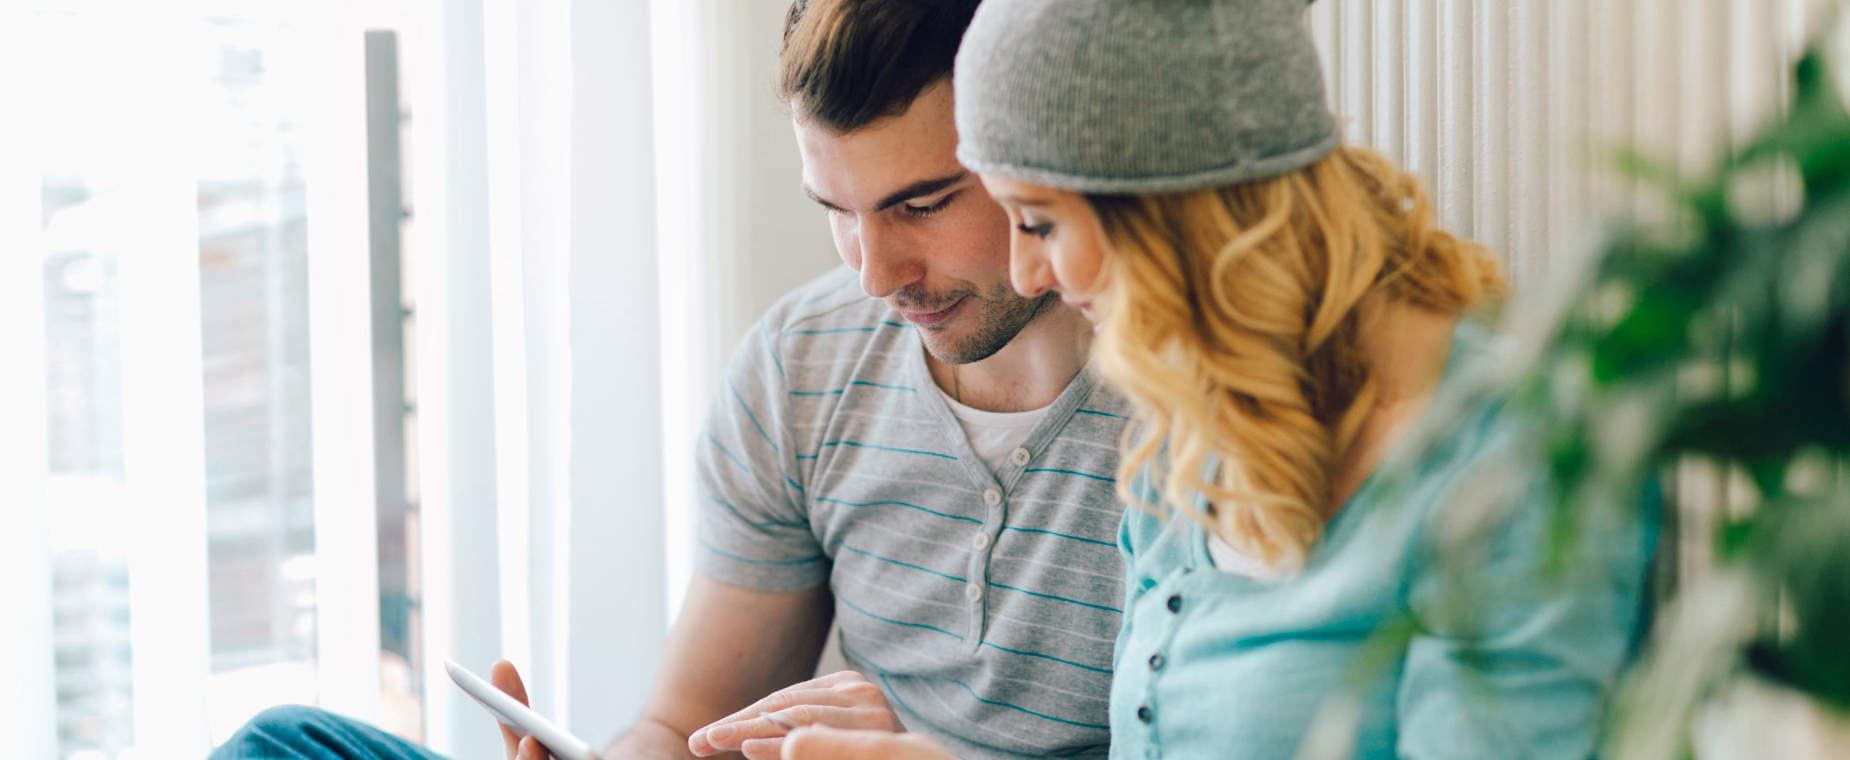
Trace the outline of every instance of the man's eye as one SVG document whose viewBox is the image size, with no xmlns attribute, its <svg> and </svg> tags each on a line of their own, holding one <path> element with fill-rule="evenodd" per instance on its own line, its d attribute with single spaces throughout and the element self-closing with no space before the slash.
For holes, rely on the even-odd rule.
<svg viewBox="0 0 1850 760">
<path fill-rule="evenodd" d="M 930 217 L 944 210 L 956 196 L 956 193 L 951 193 L 938 201 L 927 206 L 917 206 L 909 204 L 905 204 L 904 208 L 909 215 L 916 217 Z"/>
<path fill-rule="evenodd" d="M 1021 232 L 1025 234 L 1033 235 L 1039 238 L 1044 239 L 1050 235 L 1053 228 L 1053 223 L 1044 223 L 1033 225 L 1024 224 L 1017 224 L 1017 229 Z"/>
</svg>

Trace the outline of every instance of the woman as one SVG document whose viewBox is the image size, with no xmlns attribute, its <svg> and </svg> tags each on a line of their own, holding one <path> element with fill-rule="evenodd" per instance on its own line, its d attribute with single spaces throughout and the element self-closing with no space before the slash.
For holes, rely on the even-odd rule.
<svg viewBox="0 0 1850 760">
<path fill-rule="evenodd" d="M 1096 322 L 1095 367 L 1137 404 L 1142 424 L 1119 469 L 1129 509 L 1120 536 L 1130 576 L 1111 699 L 1112 757 L 1293 758 L 1309 736 L 1338 757 L 1587 757 L 1594 752 L 1602 706 L 1636 639 L 1650 539 L 1648 526 L 1625 525 L 1574 545 L 1575 585 L 1551 584 L 1544 563 L 1546 490 L 1539 463 L 1513 470 L 1525 453 L 1521 418 L 1490 401 L 1466 409 L 1431 445 L 1396 451 L 1436 399 L 1446 397 L 1473 363 L 1491 360 L 1491 338 L 1470 320 L 1506 288 L 1487 250 L 1442 232 L 1414 179 L 1369 150 L 1342 145 L 1298 0 L 986 0 L 962 43 L 955 76 L 960 161 L 978 173 L 1018 226 L 1011 275 L 1024 296 L 1055 290 Z M 939 757 L 921 738 L 804 729 L 783 742 L 785 757 Z M 1501 505 L 1476 531 L 1443 505 L 1467 499 Z M 1464 534 L 1482 562 L 1459 565 L 1439 545 Z M 1394 450 L 1398 477 L 1393 488 L 1373 477 Z"/>
</svg>

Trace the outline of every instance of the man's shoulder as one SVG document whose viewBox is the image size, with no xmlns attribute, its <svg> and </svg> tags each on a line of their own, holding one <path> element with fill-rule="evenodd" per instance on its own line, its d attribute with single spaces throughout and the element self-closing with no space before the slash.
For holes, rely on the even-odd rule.
<svg viewBox="0 0 1850 760">
<path fill-rule="evenodd" d="M 764 318 L 765 325 L 775 334 L 807 334 L 800 331 L 827 328 L 873 328 L 893 319 L 890 309 L 880 300 L 867 296 L 858 285 L 858 273 L 845 266 L 838 266 L 779 298 L 766 312 Z"/>
<path fill-rule="evenodd" d="M 780 359 L 795 359 L 813 371 L 832 372 L 825 365 L 840 363 L 856 365 L 871 351 L 886 357 L 894 343 L 909 332 L 909 327 L 881 300 L 867 296 L 859 286 L 857 273 L 846 267 L 839 267 L 784 296 L 765 313 L 762 327 Z"/>
</svg>

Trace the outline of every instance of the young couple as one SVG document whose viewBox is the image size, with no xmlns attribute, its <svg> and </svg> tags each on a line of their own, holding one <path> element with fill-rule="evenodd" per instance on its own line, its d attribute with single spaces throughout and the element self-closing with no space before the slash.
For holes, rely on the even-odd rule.
<svg viewBox="0 0 1850 760">
<path fill-rule="evenodd" d="M 1490 405 L 1466 415 L 1391 493 L 1370 476 L 1490 340 L 1469 318 L 1505 289 L 1488 251 L 1440 231 L 1414 179 L 1370 151 L 1342 144 L 1298 0 L 986 0 L 796 0 L 779 72 L 803 160 L 805 191 L 827 211 L 844 269 L 783 298 L 734 353 L 700 442 L 700 565 L 643 718 L 604 753 L 613 760 L 741 753 L 752 758 L 1292 757 L 1333 698 L 1356 686 L 1366 643 L 1388 623 L 1410 624 L 1337 722 L 1355 757 L 1586 757 L 1593 753 L 1603 704 L 1636 638 L 1649 545 L 1646 525 L 1579 544 L 1600 582 L 1565 588 L 1544 577 L 1541 471 L 1496 475 L 1517 485 L 1474 573 L 1495 594 L 1457 616 L 1440 544 L 1456 532 L 1439 506 L 1473 481 L 1475 455 L 1521 438 L 1521 422 Z M 432 758 L 429 752 L 308 707 L 268 710 L 218 752 L 217 758 Z M 809 680 L 833 619 L 852 670 Z M 508 737 L 508 757 L 539 760 L 544 748 Z M 504 662 L 493 680 L 518 696 L 519 679 Z"/>
</svg>

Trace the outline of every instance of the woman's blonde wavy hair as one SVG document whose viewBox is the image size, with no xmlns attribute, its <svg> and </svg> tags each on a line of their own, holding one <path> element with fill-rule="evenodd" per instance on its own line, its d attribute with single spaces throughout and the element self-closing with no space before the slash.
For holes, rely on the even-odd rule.
<svg viewBox="0 0 1850 760">
<path fill-rule="evenodd" d="M 1463 313 L 1506 290 L 1499 266 L 1486 247 L 1442 232 L 1416 179 L 1372 151 L 1346 145 L 1311 166 L 1275 178 L 1176 194 L 1087 197 L 1108 241 L 1100 305 L 1105 313 L 1093 359 L 1104 377 L 1125 393 L 1139 412 L 1118 471 L 1121 496 L 1162 516 L 1174 511 L 1198 519 L 1229 543 L 1276 568 L 1299 567 L 1332 513 L 1331 484 L 1335 463 L 1355 438 L 1373 403 L 1372 385 L 1356 352 L 1358 307 L 1376 297 L 1448 313 Z M 1167 508 L 1142 502 L 1128 487 L 1142 471 Z M 1206 511 L 1186 508 L 1205 497 Z"/>
</svg>

